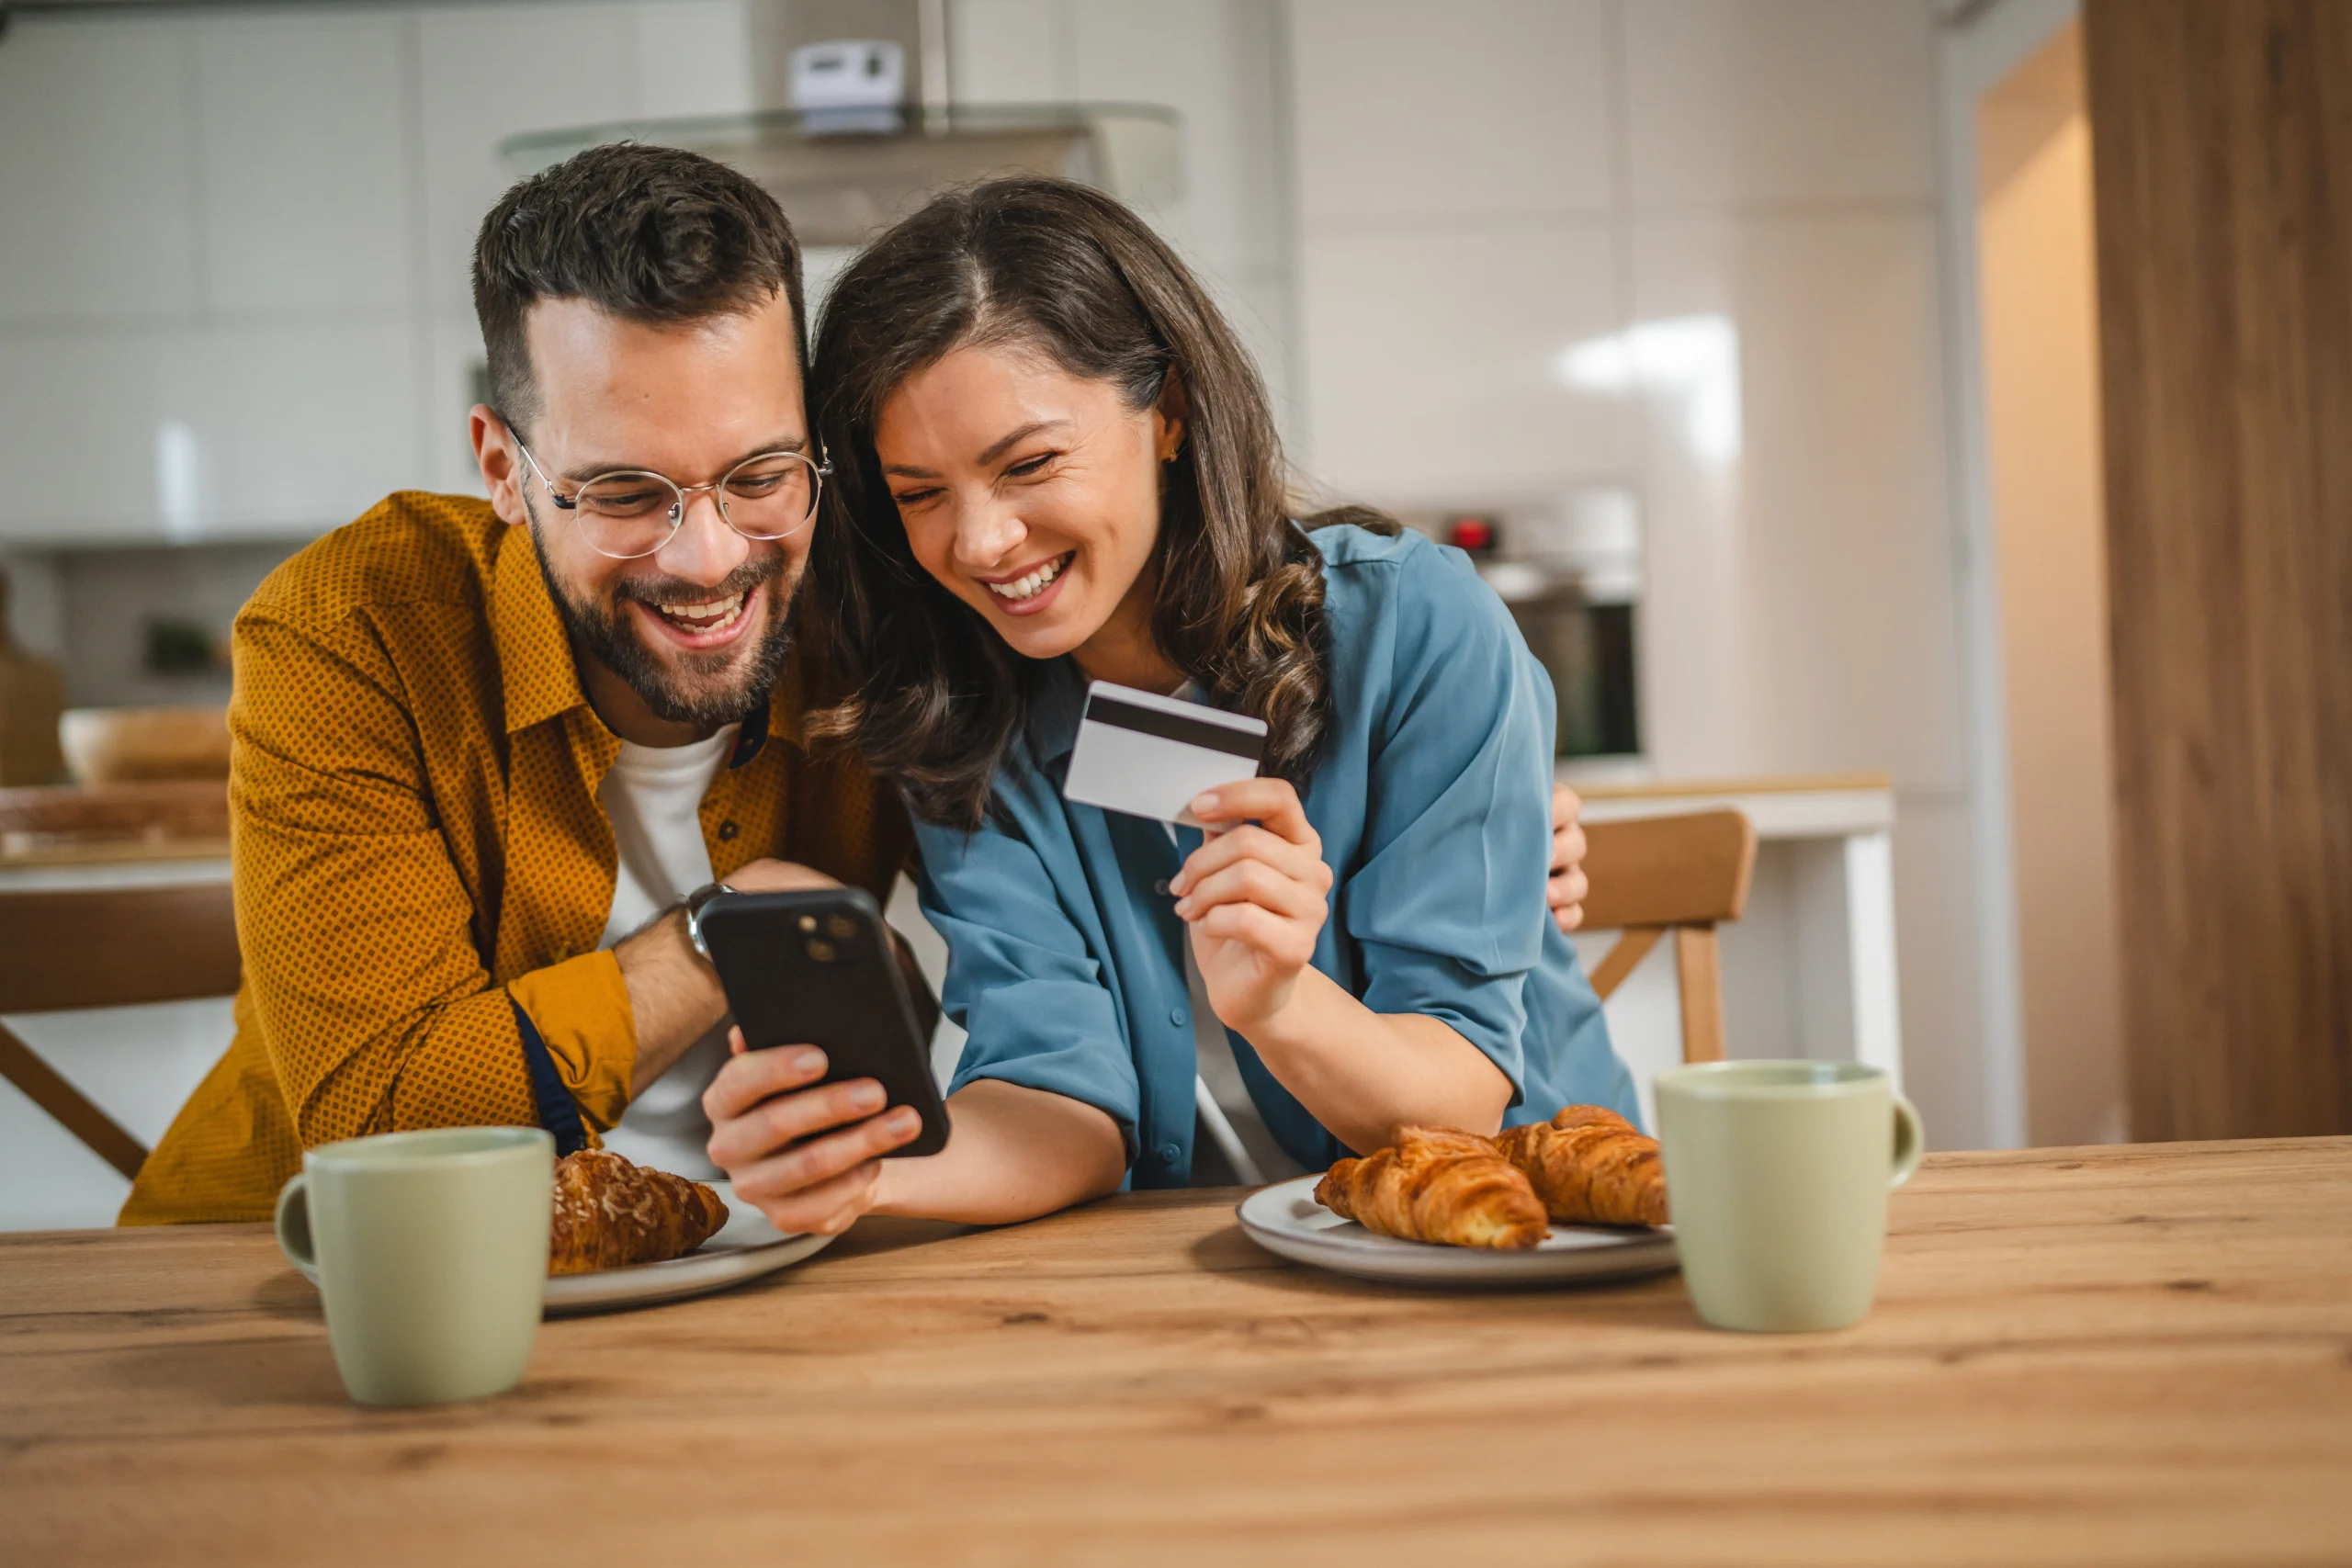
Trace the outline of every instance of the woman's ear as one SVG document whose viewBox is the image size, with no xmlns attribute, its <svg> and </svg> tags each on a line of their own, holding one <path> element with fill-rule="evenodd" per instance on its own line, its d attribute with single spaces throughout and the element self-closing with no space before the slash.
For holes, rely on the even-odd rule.
<svg viewBox="0 0 2352 1568">
<path fill-rule="evenodd" d="M 1179 372 L 1172 368 L 1165 374 L 1162 389 L 1154 405 L 1155 447 L 1158 460 L 1163 464 L 1173 461 L 1182 446 L 1186 431 L 1188 402 L 1183 383 Z"/>
</svg>

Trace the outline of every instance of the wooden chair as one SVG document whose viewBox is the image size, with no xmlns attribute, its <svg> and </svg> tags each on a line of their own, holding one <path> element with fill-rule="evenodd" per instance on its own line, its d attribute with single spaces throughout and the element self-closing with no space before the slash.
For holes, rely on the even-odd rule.
<svg viewBox="0 0 2352 1568">
<path fill-rule="evenodd" d="M 1740 918 L 1748 893 L 1756 852 L 1756 836 L 1747 818 L 1736 810 L 1722 809 L 1687 815 L 1585 824 L 1589 846 L 1585 867 L 1591 885 L 1585 904 L 1587 928 L 1623 931 L 1589 976 L 1604 1001 L 1669 931 L 1675 939 L 1685 1062 L 1720 1061 L 1724 1054 L 1717 923 Z"/>
<path fill-rule="evenodd" d="M 241 973 L 229 884 L 212 884 L 57 891 L 0 891 L 0 1016 L 206 998 L 234 994 Z M 0 1024 L 0 1077 L 4 1077 L 126 1177 L 136 1176 L 149 1151 L 40 1057 L 22 1039 Z"/>
</svg>

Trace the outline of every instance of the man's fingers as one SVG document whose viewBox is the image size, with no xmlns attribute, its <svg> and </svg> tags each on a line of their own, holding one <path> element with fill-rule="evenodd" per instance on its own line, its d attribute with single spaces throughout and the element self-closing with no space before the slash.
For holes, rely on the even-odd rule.
<svg viewBox="0 0 2352 1568">
<path fill-rule="evenodd" d="M 1589 879 L 1579 868 L 1549 879 L 1546 886 L 1547 904 L 1555 908 L 1580 904 L 1590 889 Z"/>
<path fill-rule="evenodd" d="M 1553 823 L 1555 832 L 1576 822 L 1580 814 L 1581 801 L 1578 794 L 1564 784 L 1555 783 L 1553 799 Z"/>
<path fill-rule="evenodd" d="M 1566 828 L 1555 829 L 1552 869 L 1555 872 L 1580 864 L 1588 852 L 1588 840 L 1580 824 L 1571 823 Z"/>
<path fill-rule="evenodd" d="M 1204 822 L 1216 823 L 1255 820 L 1278 836 L 1294 843 L 1307 843 L 1315 839 L 1295 790 L 1288 781 L 1277 778 L 1256 778 L 1217 787 L 1193 797 L 1192 813 Z"/>
<path fill-rule="evenodd" d="M 715 1123 L 724 1122 L 773 1096 L 803 1088 L 821 1077 L 828 1065 L 823 1052 L 812 1046 L 797 1045 L 753 1052 L 743 1048 L 741 1029 L 730 1031 L 730 1046 L 736 1051 L 707 1089 L 703 1101 L 706 1115 Z"/>
</svg>

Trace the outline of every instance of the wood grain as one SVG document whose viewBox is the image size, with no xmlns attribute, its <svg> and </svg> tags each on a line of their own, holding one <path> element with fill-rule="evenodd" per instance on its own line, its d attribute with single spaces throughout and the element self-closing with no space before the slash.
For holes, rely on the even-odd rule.
<svg viewBox="0 0 2352 1568">
<path fill-rule="evenodd" d="M 1586 926 L 1599 930 L 1702 923 L 1738 919 L 1743 911 L 1753 872 L 1756 837 L 1748 819 L 1737 810 L 1720 809 L 1673 816 L 1585 824 L 1588 846 L 1584 865 L 1591 886 L 1585 900 Z"/>
<path fill-rule="evenodd" d="M 980 1234 L 873 1221 L 810 1263 L 734 1292 L 668 1308 L 547 1324 L 523 1389 L 481 1404 L 411 1412 L 359 1411 L 336 1383 L 315 1298 L 256 1225 L 0 1237 L 0 1511 L 11 1560 L 45 1563 L 278 1562 L 1121 1563 L 1600 1562 L 2252 1564 L 2342 1562 L 2352 1530 L 2352 1139 L 1936 1156 L 1894 1201 L 1880 1303 L 1865 1325 L 1832 1335 L 1749 1337 L 1702 1329 L 1673 1278 L 1619 1287 L 1476 1295 L 1378 1287 L 1280 1263 L 1237 1231 L 1226 1193 L 1128 1195 L 1029 1225 Z"/>
<path fill-rule="evenodd" d="M 2352 1132 L 2352 6 L 2309 0 L 2086 0 L 2083 40 L 2094 152 L 2128 1079 L 2135 1134 L 2145 1138 Z"/>
</svg>

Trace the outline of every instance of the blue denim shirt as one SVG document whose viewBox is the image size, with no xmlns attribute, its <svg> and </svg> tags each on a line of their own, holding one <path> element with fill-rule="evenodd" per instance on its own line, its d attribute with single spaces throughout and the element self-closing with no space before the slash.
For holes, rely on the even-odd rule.
<svg viewBox="0 0 2352 1568">
<path fill-rule="evenodd" d="M 1409 533 L 1389 537 L 1339 525 L 1312 534 L 1324 557 L 1334 717 L 1304 800 L 1336 881 L 1312 964 L 1378 1013 L 1418 1012 L 1442 1020 L 1491 1059 L 1514 1086 L 1507 1123 L 1544 1120 L 1566 1103 L 1596 1103 L 1637 1116 L 1633 1080 L 1611 1046 L 1600 1005 L 1545 904 L 1555 710 L 1551 684 L 1504 607 L 1460 553 Z M 1067 659 L 1044 670 L 1026 725 L 993 786 L 1001 812 L 976 833 L 920 824 L 922 905 L 951 949 L 944 1008 L 970 1034 L 951 1088 L 989 1077 L 1062 1094 L 1104 1110 L 1124 1132 L 1133 1188 L 1180 1188 L 1189 1180 L 1194 1124 L 1195 1052 L 1179 920 L 1160 885 L 1202 840 L 1197 829 L 1180 829 L 1173 845 L 1163 824 L 1065 800 L 1059 789 L 1082 706 L 1086 679 Z M 1277 1141 L 1306 1168 L 1318 1170 L 1348 1151 L 1276 1081 L 1240 1033 L 1230 1038 L 1244 1082 Z"/>
</svg>

